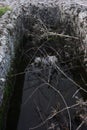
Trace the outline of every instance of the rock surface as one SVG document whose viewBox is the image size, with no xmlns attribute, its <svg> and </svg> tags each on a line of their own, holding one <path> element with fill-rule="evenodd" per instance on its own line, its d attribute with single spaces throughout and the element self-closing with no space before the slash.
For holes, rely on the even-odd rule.
<svg viewBox="0 0 87 130">
<path fill-rule="evenodd" d="M 44 19 L 46 23 L 54 25 L 56 22 L 57 26 L 59 22 L 60 23 L 64 24 L 64 27 L 67 28 L 67 25 L 71 25 L 74 30 L 75 36 L 79 37 L 81 40 L 80 47 L 81 47 L 80 49 L 84 50 L 84 63 L 87 68 L 87 1 L 85 0 L 84 1 L 80 0 L 57 0 L 29 0 L 18 0 L 20 1 L 12 0 L 5 0 L 7 1 L 3 3 L 1 0 L 0 3 L 2 3 L 10 6 L 12 9 L 11 11 L 7 11 L 0 19 L 0 80 L 0 104 L 2 103 L 4 87 L 5 81 L 7 74 L 10 69 L 11 62 L 14 56 L 16 46 L 18 46 L 22 37 L 25 33 L 26 31 L 30 32 L 31 31 L 27 29 L 31 26 L 32 26 L 31 23 L 26 22 L 29 21 L 27 20 L 37 19 L 38 11 L 40 16 L 41 17 L 43 18 L 42 14 L 43 15 L 44 13 Z M 47 16 L 46 14 L 47 12 Z M 48 18 L 48 22 L 47 20 Z"/>
</svg>

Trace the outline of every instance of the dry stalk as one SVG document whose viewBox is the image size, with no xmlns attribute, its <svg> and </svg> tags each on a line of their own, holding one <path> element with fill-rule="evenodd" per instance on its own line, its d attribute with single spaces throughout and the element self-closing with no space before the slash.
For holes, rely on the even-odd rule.
<svg viewBox="0 0 87 130">
<path fill-rule="evenodd" d="M 80 39 L 77 37 L 67 35 L 55 33 L 56 32 L 48 32 L 48 35 L 51 36 L 51 35 L 54 36 L 58 36 L 68 38 L 70 38 L 78 40 Z"/>
</svg>

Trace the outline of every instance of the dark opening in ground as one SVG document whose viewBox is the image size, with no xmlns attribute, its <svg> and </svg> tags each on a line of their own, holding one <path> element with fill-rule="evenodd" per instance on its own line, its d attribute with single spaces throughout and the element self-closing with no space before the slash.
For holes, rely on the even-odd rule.
<svg viewBox="0 0 87 130">
<path fill-rule="evenodd" d="M 17 54 L 17 60 L 20 61 L 15 67 L 16 67 L 16 71 L 13 75 L 15 78 L 14 92 L 13 93 L 10 101 L 8 113 L 7 115 L 6 130 L 30 130 L 34 129 L 39 130 L 76 130 L 80 124 L 81 122 L 78 115 L 78 106 L 79 108 L 78 102 L 79 102 L 81 98 L 87 99 L 85 95 L 86 82 L 87 82 L 86 78 L 87 76 L 82 65 L 81 61 L 83 58 L 83 54 L 79 53 L 78 49 L 79 45 L 79 41 L 61 37 L 50 37 L 42 39 L 41 41 L 35 44 L 33 44 L 33 37 L 31 36 L 26 39 L 24 36 L 23 41 L 23 43 Z M 81 130 L 86 130 L 87 127 L 84 125 L 82 125 Z M 73 45 L 74 42 L 74 47 Z"/>
</svg>

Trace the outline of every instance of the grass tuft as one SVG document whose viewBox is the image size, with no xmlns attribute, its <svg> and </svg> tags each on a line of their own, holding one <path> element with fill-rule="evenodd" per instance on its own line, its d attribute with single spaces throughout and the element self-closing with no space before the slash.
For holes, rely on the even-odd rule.
<svg viewBox="0 0 87 130">
<path fill-rule="evenodd" d="M 0 7 L 0 17 L 5 14 L 8 10 L 11 10 L 11 8 L 7 6 L 5 7 Z"/>
</svg>

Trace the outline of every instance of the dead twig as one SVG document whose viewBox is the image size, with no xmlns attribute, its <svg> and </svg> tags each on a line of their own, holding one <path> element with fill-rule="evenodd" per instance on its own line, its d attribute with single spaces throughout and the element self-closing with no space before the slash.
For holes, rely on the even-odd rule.
<svg viewBox="0 0 87 130">
<path fill-rule="evenodd" d="M 76 130 L 79 130 L 85 122 L 84 119 L 81 124 L 78 126 Z"/>
<path fill-rule="evenodd" d="M 50 36 L 57 36 L 61 37 L 74 39 L 79 40 L 79 38 L 74 36 L 67 35 L 61 34 L 55 32 L 51 32 L 47 31 L 49 32 L 43 34 L 41 37 L 42 38 L 46 37 L 47 35 Z"/>
<path fill-rule="evenodd" d="M 87 92 L 87 90 L 86 90 L 78 84 L 72 79 L 65 74 L 63 70 L 61 70 L 61 68 L 57 65 L 55 65 L 58 70 L 70 81 L 75 85 L 85 92 L 86 94 Z"/>
</svg>

